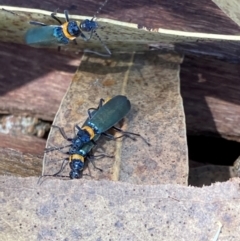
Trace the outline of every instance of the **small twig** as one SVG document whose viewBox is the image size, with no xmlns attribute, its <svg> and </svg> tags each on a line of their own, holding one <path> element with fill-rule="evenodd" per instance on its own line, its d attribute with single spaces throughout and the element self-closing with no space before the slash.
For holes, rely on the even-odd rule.
<svg viewBox="0 0 240 241">
<path fill-rule="evenodd" d="M 213 239 L 211 240 L 213 241 L 217 241 L 219 237 L 221 230 L 223 226 L 221 222 L 218 222 L 218 224 L 219 226 L 217 231 Z"/>
</svg>

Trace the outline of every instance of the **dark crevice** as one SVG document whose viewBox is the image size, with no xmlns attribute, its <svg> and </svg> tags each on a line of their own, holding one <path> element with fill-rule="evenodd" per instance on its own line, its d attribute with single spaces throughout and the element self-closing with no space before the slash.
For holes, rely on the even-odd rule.
<svg viewBox="0 0 240 241">
<path fill-rule="evenodd" d="M 240 143 L 233 141 L 227 140 L 223 138 L 219 137 L 199 135 L 200 136 L 188 135 L 187 137 L 189 157 L 189 173 L 188 184 L 192 186 L 196 186 L 201 187 L 205 185 L 210 185 L 217 182 L 227 182 L 230 178 L 238 176 L 239 171 L 236 171 L 236 168 L 233 168 L 233 164 L 240 155 Z"/>
<path fill-rule="evenodd" d="M 240 154 L 240 143 L 233 141 L 227 140 L 223 138 L 208 136 L 199 136 L 187 135 L 187 139 L 189 155 L 189 160 L 207 164 L 205 163 L 216 165 L 232 166 L 234 162 L 238 157 Z"/>
</svg>

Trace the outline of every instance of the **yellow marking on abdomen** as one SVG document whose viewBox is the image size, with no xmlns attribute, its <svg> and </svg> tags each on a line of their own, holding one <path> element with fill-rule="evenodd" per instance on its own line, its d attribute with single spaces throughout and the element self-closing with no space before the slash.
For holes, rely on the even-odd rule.
<svg viewBox="0 0 240 241">
<path fill-rule="evenodd" d="M 82 129 L 83 130 L 87 131 L 90 136 L 90 139 L 93 139 L 95 135 L 94 131 L 91 127 L 87 126 L 83 126 Z"/>
<path fill-rule="evenodd" d="M 74 155 L 70 155 L 69 158 L 69 162 L 73 162 L 71 161 L 75 159 L 77 160 L 81 160 L 84 164 L 84 157 L 82 155 L 76 154 L 72 154 Z"/>
</svg>

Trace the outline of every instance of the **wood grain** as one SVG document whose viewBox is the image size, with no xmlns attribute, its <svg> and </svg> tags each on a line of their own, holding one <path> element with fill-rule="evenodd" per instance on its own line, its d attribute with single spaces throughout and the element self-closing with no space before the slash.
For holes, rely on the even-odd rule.
<svg viewBox="0 0 240 241">
<path fill-rule="evenodd" d="M 210 0 L 205 0 L 204 6 L 202 2 L 198 4 L 191 4 L 190 1 L 185 1 L 182 5 L 175 1 L 167 2 L 166 7 L 163 3 L 149 2 L 147 5 L 145 1 L 133 2 L 126 1 L 115 4 L 116 10 L 124 12 L 117 21 L 110 15 L 103 15 L 104 19 L 99 19 L 100 29 L 97 31 L 101 38 L 112 52 L 128 52 L 135 51 L 139 52 L 148 50 L 149 46 L 157 46 L 157 48 L 165 48 L 165 44 L 171 44 L 167 48 L 172 48 L 178 51 L 179 47 L 178 45 L 184 43 L 181 47 L 181 52 L 200 53 L 206 55 L 221 56 L 222 58 L 232 56 L 239 61 L 239 54 L 234 52 L 240 48 L 239 26 L 231 20 Z M 18 13 L 18 15 L 0 11 L 0 33 L 0 37 L 2 41 L 18 43 L 24 43 L 24 36 L 27 30 L 33 26 L 28 22 L 32 20 L 43 22 L 47 24 L 57 24 L 50 16 L 51 11 L 46 11 L 34 9 L 13 8 L 10 10 Z M 78 45 L 71 43 L 64 47 L 65 50 L 74 52 L 86 49 L 97 51 L 101 53 L 105 51 L 98 38 L 94 37 L 88 42 L 84 42 L 80 37 L 78 40 Z M 182 18 L 178 16 L 179 12 L 184 13 L 190 24 L 190 29 L 188 25 Z M 71 17 L 72 19 L 81 21 L 87 18 L 81 15 L 76 15 Z M 128 9 L 131 8 L 130 15 L 135 17 L 129 22 Z M 57 16 L 63 21 L 65 21 L 65 16 L 59 13 Z M 88 2 L 87 6 L 91 7 L 94 2 Z M 167 20 L 163 21 L 164 13 Z M 199 13 L 199 22 L 196 20 Z M 176 27 L 179 23 L 182 28 Z M 174 23 L 174 26 L 170 25 L 167 23 Z M 202 25 L 207 28 L 202 30 Z M 221 34 L 215 36 L 211 34 Z M 164 21 L 163 25 L 159 24 Z M 195 28 L 191 28 L 192 24 Z"/>
<path fill-rule="evenodd" d="M 70 82 L 78 64 L 80 63 L 80 56 L 75 55 L 67 55 L 63 52 L 40 50 L 21 45 L 13 44 L 0 43 L 0 51 L 2 58 L 0 58 L 0 65 L 2 68 L 0 78 L 0 113 L 9 114 L 29 114 L 47 120 L 52 121 L 54 117 L 63 96 Z"/>
<path fill-rule="evenodd" d="M 189 56 L 184 58 L 185 59 L 181 67 L 181 91 L 183 98 L 186 117 L 186 122 L 189 133 L 193 134 L 195 133 L 203 135 L 212 134 L 233 140 L 240 141 L 240 128 L 239 124 L 240 108 L 240 91 L 239 82 L 240 68 L 239 64 L 233 64 L 210 58 L 200 58 Z"/>
<path fill-rule="evenodd" d="M 25 177 L 34 176 L 39 176 L 41 175 L 42 165 L 42 152 L 39 156 L 34 153 L 33 155 L 29 153 L 29 149 L 27 148 L 28 153 L 24 153 L 20 151 L 16 150 L 19 148 L 19 144 L 18 147 L 14 146 L 13 149 L 0 147 L 0 175 L 8 175 Z M 26 144 L 31 145 L 36 148 L 34 152 L 36 152 L 37 148 L 36 147 L 37 145 L 33 143 L 28 143 L 24 140 L 21 140 Z M 7 146 L 11 148 L 11 144 Z M 1 141 L 2 139 L 2 134 L 1 136 Z M 20 136 L 19 139 L 20 141 Z M 26 147 L 25 150 L 26 152 Z M 40 149 L 39 152 L 40 154 Z"/>
<path fill-rule="evenodd" d="M 160 28 L 171 29 L 194 32 L 218 33 L 223 34 L 233 34 L 240 30 L 240 28 L 219 9 L 217 5 L 210 0 L 195 1 L 185 0 L 180 1 L 176 0 L 161 1 L 157 0 L 140 0 L 136 1 L 124 0 L 109 0 L 102 10 L 99 15 L 101 17 L 108 18 L 124 22 L 134 23 L 151 28 Z M 39 9 L 50 11 L 55 11 L 58 7 L 58 11 L 61 12 L 65 9 L 69 10 L 71 14 L 88 16 L 92 16 L 96 12 L 100 5 L 100 2 L 96 0 L 83 0 L 80 2 L 77 0 L 73 0 L 70 2 L 67 0 L 62 1 L 52 0 L 45 1 L 31 0 L 27 1 L 11 0 L 2 0 L 0 5 L 5 5 Z"/>
</svg>

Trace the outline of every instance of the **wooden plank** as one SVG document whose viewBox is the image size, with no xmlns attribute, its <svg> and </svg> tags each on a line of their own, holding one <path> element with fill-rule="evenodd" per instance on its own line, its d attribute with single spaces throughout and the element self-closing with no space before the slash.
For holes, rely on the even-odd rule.
<svg viewBox="0 0 240 241">
<path fill-rule="evenodd" d="M 229 22 L 224 18 L 215 17 L 213 22 L 218 24 L 222 28 L 212 27 L 210 32 L 202 33 L 197 30 L 196 32 L 178 31 L 173 27 L 174 30 L 163 28 L 159 25 L 156 25 L 157 20 L 161 23 L 161 19 L 156 19 L 146 23 L 142 22 L 137 18 L 132 21 L 132 23 L 127 22 L 113 20 L 111 19 L 99 19 L 99 24 L 103 29 L 99 30 L 101 38 L 105 42 L 112 52 L 146 51 L 151 46 L 166 48 L 166 44 L 172 43 L 167 48 L 175 48 L 175 44 L 184 42 L 186 47 L 181 50 L 187 49 L 188 52 L 196 53 L 199 47 L 199 41 L 208 41 L 203 45 L 206 47 L 202 54 L 217 55 L 218 51 L 222 51 L 224 56 L 231 54 L 236 58 L 239 59 L 239 55 L 234 52 L 236 51 L 230 51 L 229 45 L 234 44 L 234 50 L 239 49 L 239 43 L 240 37 L 237 35 L 240 29 L 236 24 L 231 21 L 230 23 L 237 26 L 230 26 L 227 24 L 227 29 L 233 29 L 232 35 L 222 31 L 224 24 Z M 26 30 L 32 27 L 29 23 L 30 20 L 34 20 L 46 23 L 47 24 L 57 24 L 50 16 L 51 12 L 41 10 L 2 6 L 2 8 L 7 8 L 17 13 L 19 15 L 15 15 L 4 11 L 0 11 L 0 33 L 1 40 L 4 41 L 19 43 L 24 43 L 24 37 Z M 70 44 L 65 47 L 65 50 L 76 51 L 87 49 L 103 52 L 103 48 L 98 39 L 93 37 L 90 42 L 85 42 L 80 39 L 79 38 L 78 45 Z M 87 18 L 86 16 L 74 15 L 73 14 L 72 19 L 81 21 Z M 152 12 L 153 8 L 145 10 L 145 12 L 149 12 L 151 16 L 159 16 L 162 14 L 153 14 L 156 12 Z M 64 21 L 64 14 L 58 14 L 57 16 Z M 194 5 L 194 9 L 197 11 L 199 6 Z M 214 45 L 209 45 L 209 41 L 214 43 Z M 140 5 L 135 5 L 137 10 Z M 221 35 L 214 35 L 213 33 L 217 33 Z M 222 44 L 222 41 L 227 41 L 226 43 Z M 219 31 L 215 32 L 215 29 L 219 29 Z M 175 1 L 171 4 L 177 4 Z M 190 23 L 193 19 L 189 19 Z M 190 12 L 194 10 L 191 8 Z M 143 19 L 147 18 L 141 17 Z"/>
<path fill-rule="evenodd" d="M 19 151 L 23 153 L 28 153 L 32 155 L 43 155 L 43 151 L 45 146 L 46 141 L 43 139 L 33 136 L 16 133 L 15 135 L 5 134 L 0 133 L 0 137 L 1 141 L 0 146 L 2 148 L 10 148 Z"/>
<path fill-rule="evenodd" d="M 202 135 L 211 134 L 223 137 L 231 140 L 240 141 L 240 128 L 239 124 L 240 106 L 240 89 L 239 85 L 240 65 L 238 64 L 227 63 L 222 61 L 210 58 L 199 58 L 191 56 L 186 56 L 182 65 L 181 66 L 181 92 L 184 102 L 184 108 L 186 116 L 186 122 L 189 134 L 195 134 Z"/>
<path fill-rule="evenodd" d="M 228 34 L 233 34 L 239 32 L 239 27 L 223 13 L 221 9 L 211 0 L 194 1 L 188 0 L 181 0 L 181 3 L 177 0 L 160 1 L 150 0 L 114 0 L 109 0 L 100 13 L 98 17 L 108 18 L 123 22 L 134 23 L 151 28 L 158 28 L 171 29 L 183 31 Z M 40 2 L 37 0 L 22 1 L 12 0 L 2 0 L 0 4 L 17 7 L 41 9 L 41 10 L 54 11 L 58 8 L 58 12 L 62 12 L 66 9 L 70 11 L 70 13 L 76 15 L 93 16 L 103 1 L 99 2 L 98 0 L 83 0 L 80 2 L 77 0 L 68 1 L 44 0 Z M 228 12 L 235 12 L 237 7 L 229 8 L 230 4 L 228 4 Z"/>
<path fill-rule="evenodd" d="M 42 168 L 42 151 L 40 156 L 30 154 L 29 153 L 25 153 L 16 150 L 19 148 L 19 144 L 18 147 L 14 146 L 13 149 L 0 147 L 0 175 L 9 175 L 25 177 L 34 176 L 40 176 Z M 21 140 L 26 144 L 31 145 L 35 148 L 37 146 L 33 143 L 26 143 L 26 141 Z M 11 144 L 9 144 L 8 147 L 11 147 Z M 1 142 L 2 140 L 2 134 L 1 136 Z M 29 151 L 28 147 L 26 151 Z"/>
<path fill-rule="evenodd" d="M 43 154 L 46 142 L 47 141 L 43 139 L 32 135 L 37 134 L 41 136 L 48 127 L 41 123 L 35 118 L 26 117 L 14 116 L 10 116 L 8 117 L 2 117 L 0 120 L 0 131 L 6 134 L 0 133 L 0 174 L 3 175 L 11 175 L 25 177 L 32 176 L 36 176 L 40 175 L 42 168 L 42 162 Z"/>
<path fill-rule="evenodd" d="M 61 101 L 77 67 L 80 62 L 80 56 L 68 53 L 68 56 L 63 52 L 52 51 L 41 49 L 41 50 L 17 44 L 0 43 L 0 53 L 2 57 L 0 60 L 0 66 L 4 66 L 1 71 L 0 81 L 1 85 L 0 92 L 0 113 L 9 114 L 27 114 L 47 120 L 52 121 Z"/>
<path fill-rule="evenodd" d="M 104 140 L 98 145 L 109 155 L 114 154 L 115 161 L 107 158 L 96 161 L 96 165 L 105 172 L 94 171 L 90 164 L 92 176 L 97 179 L 106 179 L 119 180 L 138 184 L 143 183 L 153 184 L 160 183 L 174 183 L 187 184 L 188 163 L 184 116 L 179 89 L 179 64 L 182 59 L 177 55 L 159 55 L 152 53 L 144 53 L 142 54 L 130 54 L 114 55 L 110 60 L 106 60 L 96 57 L 90 58 L 84 57 L 79 68 L 55 118 L 54 124 L 65 128 L 66 132 L 69 136 L 73 136 L 72 129 L 75 124 L 82 125 L 87 116 L 87 109 L 91 107 L 97 107 L 100 98 L 105 98 L 120 94 L 127 95 L 132 104 L 132 109 L 123 124 L 122 128 L 132 132 L 139 133 L 148 139 L 151 144 L 150 148 L 140 138 L 136 141 L 127 138 L 116 142 Z M 61 160 L 66 156 L 56 151 L 45 156 L 45 174 L 53 174 L 59 170 L 61 165 Z M 67 143 L 56 129 L 53 129 L 49 135 L 48 146 L 61 146 Z M 70 168 L 66 168 L 62 175 L 68 175 Z"/>
<path fill-rule="evenodd" d="M 59 52 L 32 48 L 15 44 L 0 43 L 0 51 L 4 58 L 0 58 L 0 62 L 1 66 L 5 66 L 1 72 L 1 80 L 0 113 L 10 114 L 25 113 L 36 116 L 42 119 L 52 121 L 59 107 L 60 102 L 66 91 L 67 87 L 70 83 L 76 67 L 80 61 L 79 57 L 63 51 Z M 185 105 L 185 109 L 188 131 L 193 133 L 204 134 L 208 132 L 215 134 L 221 133 L 224 137 L 239 141 L 238 119 L 235 113 L 239 113 L 238 92 L 238 87 L 239 65 L 228 63 L 211 58 L 197 57 L 187 55 L 181 67 L 181 82 L 182 94 Z M 204 93 L 210 96 L 206 102 Z M 218 112 L 213 115 L 209 108 L 210 103 L 212 112 Z M 29 75 L 29 69 L 34 70 Z M 198 124 L 206 121 L 207 125 L 203 124 Z M 226 90 L 224 85 L 229 85 Z M 11 70 L 14 64 L 14 72 Z M 199 83 L 199 81 L 205 81 L 205 83 Z M 228 115 L 228 121 L 224 121 Z M 217 129 L 215 123 L 219 123 Z"/>
<path fill-rule="evenodd" d="M 9 175 L 25 177 L 34 176 L 40 176 L 42 169 L 42 163 L 43 153 L 46 141 L 43 139 L 33 136 L 16 133 L 14 135 L 8 134 L 4 134 L 0 133 L 0 141 L 1 139 L 0 148 L 0 175 Z"/>
</svg>

